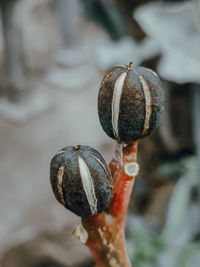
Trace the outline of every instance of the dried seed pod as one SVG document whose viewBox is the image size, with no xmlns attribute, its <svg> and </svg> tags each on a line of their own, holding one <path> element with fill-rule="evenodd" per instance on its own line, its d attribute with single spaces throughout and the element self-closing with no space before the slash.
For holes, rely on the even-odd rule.
<svg viewBox="0 0 200 267">
<path fill-rule="evenodd" d="M 146 136 L 152 133 L 153 130 L 156 129 L 160 122 L 161 116 L 163 109 L 163 92 L 160 80 L 156 73 L 149 69 L 142 67 L 132 68 L 132 62 L 127 66 L 115 66 L 106 73 L 101 83 L 98 98 L 98 112 L 101 125 L 108 136 L 115 139 L 120 143 L 129 143 Z"/>
<path fill-rule="evenodd" d="M 94 149 L 88 146 L 70 146 L 62 149 L 52 158 L 50 169 L 50 178 L 53 191 L 57 200 L 70 210 L 79 216 L 83 217 L 99 213 L 107 208 L 110 201 L 112 190 L 112 186 L 111 175 L 106 163 L 101 154 Z"/>
</svg>

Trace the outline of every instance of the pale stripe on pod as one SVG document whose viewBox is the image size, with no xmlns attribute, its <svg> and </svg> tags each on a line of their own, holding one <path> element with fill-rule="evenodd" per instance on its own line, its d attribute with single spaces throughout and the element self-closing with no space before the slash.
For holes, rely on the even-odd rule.
<svg viewBox="0 0 200 267">
<path fill-rule="evenodd" d="M 119 140 L 118 123 L 120 108 L 120 102 L 122 94 L 124 82 L 128 72 L 126 71 L 121 74 L 116 81 L 114 88 L 112 102 L 112 123 L 113 131 L 115 138 Z"/>
<path fill-rule="evenodd" d="M 64 201 L 64 196 L 62 186 L 64 171 L 66 164 L 64 164 L 66 163 L 62 164 L 58 170 L 57 175 L 57 188 L 59 196 L 60 202 L 65 206 L 66 206 L 65 199 Z"/>
<path fill-rule="evenodd" d="M 116 70 L 114 69 L 118 67 L 119 68 L 126 68 L 126 65 L 115 65 L 114 68 L 109 71 L 104 77 L 101 83 L 100 88 L 102 86 L 105 81 L 106 81 L 108 77 L 112 75 Z"/>
<path fill-rule="evenodd" d="M 96 214 L 97 212 L 97 200 L 96 196 L 95 191 L 93 180 L 88 167 L 84 159 L 79 156 L 78 155 L 78 160 L 80 173 L 82 181 L 84 191 L 86 195 L 90 208 L 92 214 Z"/>
<path fill-rule="evenodd" d="M 150 90 L 148 85 L 141 75 L 139 75 L 140 82 L 141 82 L 144 93 L 145 99 L 145 118 L 144 127 L 142 132 L 142 136 L 145 135 L 148 130 L 150 126 L 150 119 L 152 111 L 151 101 L 151 97 Z"/>
<path fill-rule="evenodd" d="M 133 72 L 135 72 L 139 77 L 139 79 L 142 85 L 143 93 L 144 91 L 145 101 L 145 118 L 144 125 L 142 133 L 142 136 L 145 135 L 148 130 L 150 126 L 150 118 L 152 113 L 151 98 L 150 90 L 148 85 L 142 76 L 136 72 L 133 68 L 131 68 Z M 156 76 L 158 75 L 152 71 L 148 69 L 148 70 Z"/>
</svg>

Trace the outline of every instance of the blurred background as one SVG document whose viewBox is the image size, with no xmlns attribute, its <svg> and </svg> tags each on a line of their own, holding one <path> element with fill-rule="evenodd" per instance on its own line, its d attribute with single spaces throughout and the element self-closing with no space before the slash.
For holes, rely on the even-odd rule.
<svg viewBox="0 0 200 267">
<path fill-rule="evenodd" d="M 97 112 L 97 96 L 100 82 L 106 70 L 114 64 L 127 64 L 132 60 L 134 65 L 142 65 L 157 71 L 162 80 L 165 94 L 165 109 L 161 125 L 153 135 L 139 142 L 139 158 L 140 172 L 136 180 L 129 209 L 126 229 L 127 247 L 133 266 L 142 267 L 200 267 L 200 0 L 191 1 L 111 0 L 0 0 L 0 187 L 0 267 L 95 267 L 94 263 L 87 248 L 79 243 L 71 234 L 74 227 L 80 222 L 80 218 L 63 208 L 54 198 L 49 181 L 49 163 L 56 151 L 65 146 L 79 144 L 92 146 L 101 152 L 108 162 L 112 159 L 115 148 L 115 142 L 105 135 L 99 123 Z"/>
</svg>

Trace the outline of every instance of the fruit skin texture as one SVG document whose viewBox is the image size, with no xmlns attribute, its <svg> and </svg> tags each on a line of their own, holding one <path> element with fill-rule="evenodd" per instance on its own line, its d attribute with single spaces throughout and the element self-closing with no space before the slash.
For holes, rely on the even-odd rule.
<svg viewBox="0 0 200 267">
<path fill-rule="evenodd" d="M 108 136 L 116 140 L 120 143 L 131 143 L 152 133 L 158 126 L 160 122 L 163 109 L 163 91 L 160 80 L 156 73 L 144 67 L 139 67 L 133 68 L 131 63 L 127 66 L 115 66 L 106 73 L 101 83 L 98 98 L 98 112 L 101 125 Z M 121 78 L 121 83 L 118 82 Z M 117 128 L 117 134 L 115 133 Z M 122 77 L 124 72 L 124 77 Z"/>
<path fill-rule="evenodd" d="M 77 215 L 83 217 L 98 213 L 104 210 L 108 207 L 110 201 L 112 190 L 112 185 L 110 172 L 105 161 L 99 152 L 92 148 L 88 146 L 69 146 L 58 151 L 51 161 L 50 172 L 50 178 L 53 191 L 55 196 L 57 200 L 67 208 Z M 90 192 L 96 201 L 96 212 L 93 206 L 93 213 L 89 204 L 87 195 L 83 185 L 84 179 L 83 171 L 81 175 L 80 166 L 80 158 L 84 161 L 91 176 L 94 191 Z M 81 167 L 85 169 L 84 165 Z"/>
</svg>

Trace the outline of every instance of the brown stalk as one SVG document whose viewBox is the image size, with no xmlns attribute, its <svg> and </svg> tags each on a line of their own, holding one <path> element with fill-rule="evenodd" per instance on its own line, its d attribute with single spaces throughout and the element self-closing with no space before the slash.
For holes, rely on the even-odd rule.
<svg viewBox="0 0 200 267">
<path fill-rule="evenodd" d="M 115 156 L 109 165 L 111 171 L 113 182 L 113 192 L 110 204 L 107 211 L 96 215 L 82 218 L 82 224 L 74 230 L 73 234 L 77 236 L 84 243 L 88 246 L 96 262 L 98 267 L 128 267 L 132 266 L 126 251 L 125 238 L 125 225 L 128 206 L 135 178 L 139 170 L 138 165 L 136 162 L 137 158 L 137 142 L 124 146 L 118 144 L 116 149 Z"/>
</svg>

